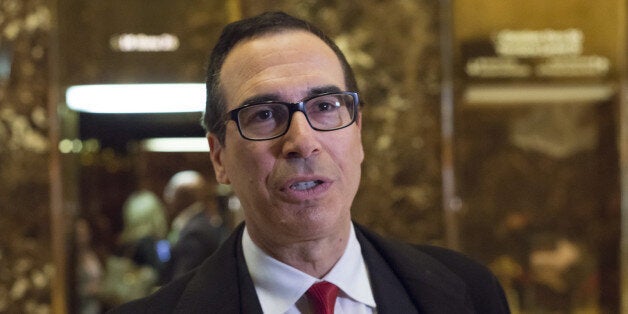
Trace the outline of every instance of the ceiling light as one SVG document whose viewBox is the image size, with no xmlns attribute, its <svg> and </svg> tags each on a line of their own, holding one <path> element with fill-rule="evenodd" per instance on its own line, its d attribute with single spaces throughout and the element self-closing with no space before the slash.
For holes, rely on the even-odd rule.
<svg viewBox="0 0 628 314">
<path fill-rule="evenodd" d="M 94 85 L 78 85 L 69 87 L 66 92 L 66 102 L 69 108 L 77 111 L 95 113 L 169 113 L 192 112 L 203 112 L 205 105 L 205 85 L 192 83 L 178 83 L 174 84 L 116 84 Z"/>
<path fill-rule="evenodd" d="M 142 150 L 152 152 L 209 152 L 209 148 L 207 140 L 205 137 L 188 137 L 184 138 L 156 138 L 143 140 L 141 143 Z"/>
</svg>

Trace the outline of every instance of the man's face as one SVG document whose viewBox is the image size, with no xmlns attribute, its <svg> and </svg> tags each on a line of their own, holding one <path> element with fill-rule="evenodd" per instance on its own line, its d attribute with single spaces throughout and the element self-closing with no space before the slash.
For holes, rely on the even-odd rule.
<svg viewBox="0 0 628 314">
<path fill-rule="evenodd" d="M 312 239 L 337 232 L 348 231 L 350 223 L 350 207 L 359 185 L 363 155 L 359 122 L 340 130 L 325 132 L 315 131 L 309 125 L 303 113 L 297 111 L 292 117 L 290 128 L 284 136 L 275 139 L 262 141 L 251 141 L 240 137 L 235 121 L 228 121 L 225 142 L 222 146 L 214 135 L 209 135 L 211 155 L 217 179 L 220 183 L 231 184 L 234 191 L 241 200 L 249 233 L 258 244 L 272 238 L 272 242 L 287 243 Z M 255 99 L 295 102 L 326 90 L 345 90 L 344 74 L 339 61 L 334 53 L 324 42 L 314 35 L 303 31 L 287 31 L 246 40 L 236 45 L 226 58 L 221 71 L 221 86 L 229 111 Z"/>
</svg>

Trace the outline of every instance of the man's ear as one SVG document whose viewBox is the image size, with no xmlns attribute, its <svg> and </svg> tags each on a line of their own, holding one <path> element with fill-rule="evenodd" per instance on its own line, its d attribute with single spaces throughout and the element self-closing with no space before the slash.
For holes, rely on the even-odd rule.
<svg viewBox="0 0 628 314">
<path fill-rule="evenodd" d="M 362 163 L 364 159 L 364 152 L 362 140 L 362 126 L 363 128 L 362 112 L 360 111 L 359 110 L 358 115 L 356 118 L 356 124 L 358 128 L 358 134 L 360 146 L 360 163 Z"/>
<path fill-rule="evenodd" d="M 217 182 L 223 184 L 230 184 L 223 162 L 222 158 L 223 150 L 223 145 L 216 136 L 210 133 L 207 133 L 206 138 L 207 138 L 210 150 L 210 156 L 213 166 Z"/>
<path fill-rule="evenodd" d="M 362 113 L 360 109 L 357 114 L 356 120 L 356 124 L 361 131 L 362 125 Z"/>
</svg>

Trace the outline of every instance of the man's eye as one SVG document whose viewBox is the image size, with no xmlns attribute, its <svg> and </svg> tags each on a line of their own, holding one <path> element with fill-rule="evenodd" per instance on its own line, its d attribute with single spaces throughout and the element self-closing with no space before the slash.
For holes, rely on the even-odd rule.
<svg viewBox="0 0 628 314">
<path fill-rule="evenodd" d="M 277 110 L 271 106 L 264 105 L 260 105 L 247 108 L 241 112 L 239 118 L 241 123 L 245 125 L 258 124 L 267 122 L 272 121 L 279 117 L 277 115 Z"/>
<path fill-rule="evenodd" d="M 266 109 L 264 110 L 260 110 L 255 113 L 254 117 L 256 120 L 260 120 L 262 121 L 267 120 L 273 118 L 273 113 L 270 109 Z"/>
<path fill-rule="evenodd" d="M 324 111 L 332 111 L 339 107 L 341 105 L 337 102 L 321 102 L 317 104 L 317 111 L 323 112 Z"/>
</svg>

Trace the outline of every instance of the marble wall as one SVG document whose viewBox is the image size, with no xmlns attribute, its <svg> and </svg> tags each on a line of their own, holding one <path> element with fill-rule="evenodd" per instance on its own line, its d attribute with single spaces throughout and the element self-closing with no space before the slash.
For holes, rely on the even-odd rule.
<svg viewBox="0 0 628 314">
<path fill-rule="evenodd" d="M 457 108 L 456 160 L 460 195 L 463 201 L 460 214 L 463 250 L 498 270 L 506 268 L 506 280 L 513 280 L 512 270 L 527 266 L 530 258 L 526 245 L 542 235 L 529 230 L 557 230 L 593 250 L 595 257 L 586 270 L 598 269 L 593 275 L 611 277 L 618 272 L 616 246 L 619 230 L 617 159 L 615 124 L 616 104 L 612 101 L 600 104 L 585 104 L 578 112 L 555 109 L 473 110 Z M 270 9 L 280 9 L 309 20 L 320 26 L 335 39 L 354 67 L 365 103 L 363 135 L 366 157 L 361 188 L 354 203 L 354 218 L 385 235 L 411 242 L 445 244 L 445 229 L 442 206 L 441 175 L 440 90 L 439 1 L 375 0 L 242 0 L 229 2 L 224 14 L 233 17 L 235 8 L 245 17 Z M 50 84 L 48 58 L 51 23 L 50 2 L 43 0 L 1 0 L 0 6 L 0 234 L 0 312 L 45 313 L 49 311 L 52 269 L 50 248 L 48 158 L 56 145 L 49 142 L 47 101 Z M 81 177 L 81 183 L 99 182 L 111 188 L 107 180 L 120 176 L 119 182 L 127 182 L 136 173 L 127 167 L 128 155 L 107 159 L 101 154 L 92 157 L 104 162 L 83 170 L 91 178 Z M 601 282 L 604 295 L 600 297 L 612 310 L 617 301 L 617 284 L 608 279 Z M 88 215 L 103 215 L 104 205 L 94 201 L 101 193 L 96 193 L 87 203 Z M 560 145 L 526 141 L 529 137 L 553 140 L 558 130 L 572 136 L 558 139 Z M 565 142 L 573 144 L 567 155 L 555 155 Z M 107 160 L 121 163 L 108 178 Z M 10 74 L 1 59 L 8 52 L 10 56 Z M 212 23 L 196 12 L 194 22 Z M 559 308 L 569 306 L 569 301 L 558 298 Z M 113 191 L 114 199 L 124 200 L 124 193 Z M 591 139 L 586 147 L 578 146 L 583 138 Z M 116 237 L 100 234 L 103 243 Z M 517 280 L 529 278 L 519 272 Z"/>
<path fill-rule="evenodd" d="M 355 205 L 355 215 L 358 220 L 384 233 L 414 242 L 442 239 L 442 223 L 440 205 L 439 143 L 438 69 L 437 6 L 432 2 L 391 1 L 384 3 L 377 1 L 242 1 L 240 5 L 244 17 L 274 7 L 311 20 L 329 32 L 347 54 L 357 73 L 365 102 L 364 135 L 367 158 L 364 167 L 364 181 Z M 49 300 L 50 278 L 52 272 L 49 237 L 48 156 L 52 146 L 47 139 L 47 90 L 49 86 L 47 58 L 50 23 L 50 9 L 44 0 L 4 0 L 0 8 L 1 47 L 9 47 L 12 53 L 11 74 L 2 80 L 0 99 L 1 186 L 0 193 L 2 243 L 0 257 L 0 311 L 46 311 Z"/>
<path fill-rule="evenodd" d="M 2 0 L 0 6 L 0 111 L 0 313 L 45 313 L 49 310 L 51 278 L 53 270 L 50 248 L 48 162 L 49 151 L 53 147 L 48 140 L 47 102 L 49 81 L 47 55 L 51 19 L 47 0 Z"/>
</svg>

